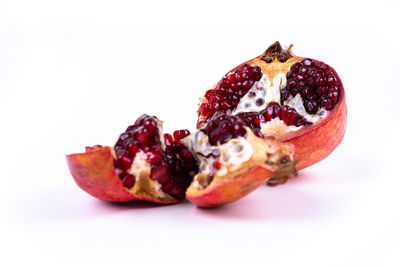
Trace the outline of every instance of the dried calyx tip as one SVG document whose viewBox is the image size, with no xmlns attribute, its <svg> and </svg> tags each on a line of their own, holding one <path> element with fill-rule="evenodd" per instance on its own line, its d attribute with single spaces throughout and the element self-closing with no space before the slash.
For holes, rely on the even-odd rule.
<svg viewBox="0 0 400 267">
<path fill-rule="evenodd" d="M 275 41 L 272 45 L 269 46 L 262 56 L 261 59 L 267 63 L 269 63 L 273 62 L 276 57 L 279 62 L 286 62 L 291 56 L 292 58 L 291 51 L 293 44 L 289 44 L 291 45 L 286 49 L 283 49 L 279 41 Z"/>
<path fill-rule="evenodd" d="M 275 186 L 279 185 L 284 184 L 291 178 L 297 176 L 297 172 L 295 167 L 299 160 L 300 159 L 290 160 L 287 158 L 283 158 L 279 164 L 279 170 L 275 175 L 275 176 L 270 178 L 266 183 L 267 186 Z"/>
</svg>

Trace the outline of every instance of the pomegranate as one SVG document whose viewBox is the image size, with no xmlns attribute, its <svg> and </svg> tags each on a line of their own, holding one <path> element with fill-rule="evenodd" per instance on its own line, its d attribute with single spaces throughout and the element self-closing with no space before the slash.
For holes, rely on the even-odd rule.
<svg viewBox="0 0 400 267">
<path fill-rule="evenodd" d="M 240 65 L 229 72 L 212 88 L 208 90 L 200 100 L 197 127 L 199 128 L 205 125 L 218 113 L 223 113 L 240 117 L 254 132 L 258 136 L 274 136 L 277 140 L 295 145 L 296 149 L 296 158 L 300 159 L 296 169 L 300 170 L 314 164 L 326 158 L 339 144 L 343 138 L 345 133 L 347 112 L 344 89 L 341 81 L 335 70 L 323 62 L 313 59 L 295 56 L 291 51 L 292 45 L 283 50 L 279 42 L 274 42 L 263 54 Z"/>
<path fill-rule="evenodd" d="M 106 201 L 120 201 L 143 200 L 158 203 L 176 203 L 184 198 L 186 189 L 189 185 L 194 175 L 198 170 L 198 166 L 194 156 L 180 140 L 191 133 L 186 130 L 174 131 L 173 136 L 168 134 L 162 135 L 162 122 L 153 116 L 143 115 L 136 120 L 135 124 L 128 127 L 125 132 L 121 134 L 113 147 L 97 145 L 93 147 L 87 147 L 85 153 L 66 155 L 68 165 L 72 175 L 76 182 L 82 189 L 98 199 Z"/>
<path fill-rule="evenodd" d="M 136 120 L 135 124 L 130 126 L 121 134 L 113 147 L 97 145 L 92 147 L 86 147 L 86 152 L 67 155 L 67 162 L 72 175 L 76 182 L 84 191 L 101 200 L 118 202 L 123 201 L 141 200 L 164 204 L 180 202 L 185 196 L 185 191 L 188 200 L 201 207 L 211 207 L 234 201 L 246 195 L 268 180 L 276 184 L 284 183 L 289 178 L 295 174 L 295 164 L 293 147 L 288 144 L 281 144 L 273 138 L 267 138 L 257 137 L 241 118 L 220 113 L 214 119 L 209 121 L 205 127 L 193 134 L 186 130 L 177 130 L 172 134 L 162 134 L 162 122 L 153 116 L 143 115 Z"/>
<path fill-rule="evenodd" d="M 193 153 L 199 162 L 199 172 L 194 178 L 186 193 L 186 198 L 199 207 L 213 207 L 234 201 L 250 193 L 260 185 L 269 180 L 274 184 L 281 184 L 295 174 L 294 148 L 289 144 L 281 144 L 272 137 L 266 138 L 257 137 L 253 132 L 239 117 L 225 114 L 219 113 L 200 130 L 182 140 Z"/>
</svg>

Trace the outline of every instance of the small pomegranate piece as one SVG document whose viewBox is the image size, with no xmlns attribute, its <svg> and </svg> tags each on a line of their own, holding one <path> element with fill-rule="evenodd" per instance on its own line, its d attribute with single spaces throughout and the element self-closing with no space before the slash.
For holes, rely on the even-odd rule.
<svg viewBox="0 0 400 267">
<path fill-rule="evenodd" d="M 99 199 L 107 201 L 121 201 L 142 200 L 159 203 L 176 203 L 184 198 L 186 189 L 189 185 L 194 175 L 199 169 L 195 158 L 185 145 L 179 141 L 191 133 L 186 130 L 179 130 L 174 132 L 173 137 L 169 134 L 162 135 L 162 122 L 155 117 L 147 115 L 143 115 L 136 120 L 134 125 L 128 127 L 125 132 L 121 134 L 114 147 L 102 146 L 87 147 L 85 153 L 67 155 L 67 162 L 72 175 L 79 186 L 88 193 Z"/>
<path fill-rule="evenodd" d="M 296 145 L 296 158 L 301 158 L 296 168 L 301 169 L 312 165 L 324 159 L 339 145 L 345 134 L 347 111 L 343 85 L 336 71 L 330 66 L 318 60 L 294 56 L 291 51 L 292 45 L 287 49 L 283 49 L 279 42 L 274 42 L 263 54 L 240 65 L 229 72 L 217 83 L 215 87 L 207 91 L 204 97 L 200 99 L 197 127 L 201 128 L 215 116 L 216 112 L 235 115 L 239 117 L 259 136 L 274 136 L 277 140 Z"/>
<path fill-rule="evenodd" d="M 199 207 L 213 207 L 232 202 L 242 198 L 273 177 L 275 183 L 280 184 L 295 174 L 294 150 L 292 145 L 280 143 L 273 138 L 267 138 L 257 137 L 240 117 L 219 113 L 202 128 L 184 141 L 187 146 L 199 160 L 199 172 L 194 178 L 186 193 L 186 198 Z"/>
</svg>

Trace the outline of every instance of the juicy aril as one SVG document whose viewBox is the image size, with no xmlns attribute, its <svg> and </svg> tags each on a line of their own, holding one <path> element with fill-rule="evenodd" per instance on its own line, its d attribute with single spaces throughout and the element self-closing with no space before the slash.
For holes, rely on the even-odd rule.
<svg viewBox="0 0 400 267">
<path fill-rule="evenodd" d="M 162 131 L 162 123 L 154 116 L 143 115 L 136 120 L 134 125 L 128 127 L 125 132 L 121 134 L 114 147 L 102 146 L 87 147 L 85 153 L 71 154 L 66 156 L 71 173 L 76 182 L 82 189 L 98 199 L 109 201 L 122 201 L 141 200 L 159 203 L 175 203 L 183 199 L 185 195 L 185 191 L 198 169 L 197 163 L 191 152 L 179 140 L 190 134 L 187 130 L 175 131 L 173 137 L 167 133 L 164 138 Z"/>
<path fill-rule="evenodd" d="M 248 194 L 262 184 L 269 180 L 275 184 L 283 183 L 295 173 L 294 149 L 292 145 L 279 143 L 273 138 L 262 138 L 256 136 L 253 132 L 240 118 L 224 114 L 218 114 L 200 130 L 182 140 L 194 154 L 200 164 L 198 173 L 194 178 L 186 193 L 186 198 L 197 206 L 204 207 L 212 207 L 227 203 L 232 202 Z"/>
<path fill-rule="evenodd" d="M 339 144 L 344 136 L 346 125 L 347 108 L 345 102 L 345 92 L 341 81 L 335 70 L 327 64 L 314 59 L 299 57 L 292 54 L 291 46 L 285 51 L 277 41 L 272 45 L 261 55 L 238 66 L 229 72 L 211 89 L 207 91 L 205 95 L 200 101 L 197 126 L 199 128 L 203 126 L 217 113 L 237 115 L 259 136 L 273 136 L 281 141 L 293 144 L 296 148 L 296 157 L 300 159 L 297 168 L 302 169 L 318 162 L 327 157 Z"/>
</svg>

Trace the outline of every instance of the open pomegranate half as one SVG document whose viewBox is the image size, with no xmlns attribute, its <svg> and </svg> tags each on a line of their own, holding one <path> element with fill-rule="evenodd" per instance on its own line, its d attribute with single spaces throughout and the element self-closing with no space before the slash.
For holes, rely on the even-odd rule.
<svg viewBox="0 0 400 267">
<path fill-rule="evenodd" d="M 280 143 L 273 138 L 262 138 L 256 136 L 253 132 L 239 117 L 223 114 L 218 114 L 212 119 L 202 129 L 182 140 L 194 154 L 199 163 L 199 172 L 194 178 L 186 193 L 186 198 L 197 206 L 204 207 L 213 207 L 234 201 L 248 194 L 262 184 L 269 180 L 274 185 L 283 183 L 296 173 L 295 167 L 294 150 L 293 145 Z"/>
<path fill-rule="evenodd" d="M 66 156 L 68 165 L 71 173 L 76 182 L 84 191 L 101 200 L 118 202 L 123 201 L 141 200 L 165 204 L 178 202 L 184 198 L 186 189 L 189 185 L 193 177 L 198 171 L 198 165 L 193 155 L 180 140 L 191 133 L 186 130 L 175 131 L 173 136 L 167 134 L 163 137 L 162 128 L 162 122 L 153 116 L 143 115 L 136 120 L 134 125 L 128 127 L 125 132 L 121 134 L 114 147 L 102 146 L 87 147 L 85 153 L 71 154 Z"/>
<path fill-rule="evenodd" d="M 293 144 L 296 148 L 296 157 L 301 159 L 296 168 L 299 170 L 314 164 L 327 157 L 339 144 L 344 136 L 346 125 L 347 108 L 345 102 L 345 92 L 341 81 L 335 70 L 323 62 L 313 59 L 294 56 L 291 51 L 292 45 L 287 49 L 283 49 L 279 42 L 274 42 L 263 54 L 240 65 L 229 72 L 212 88 L 208 90 L 200 100 L 197 127 L 199 128 L 207 124 L 217 112 L 239 116 L 258 136 L 274 136 L 277 140 Z"/>
</svg>

